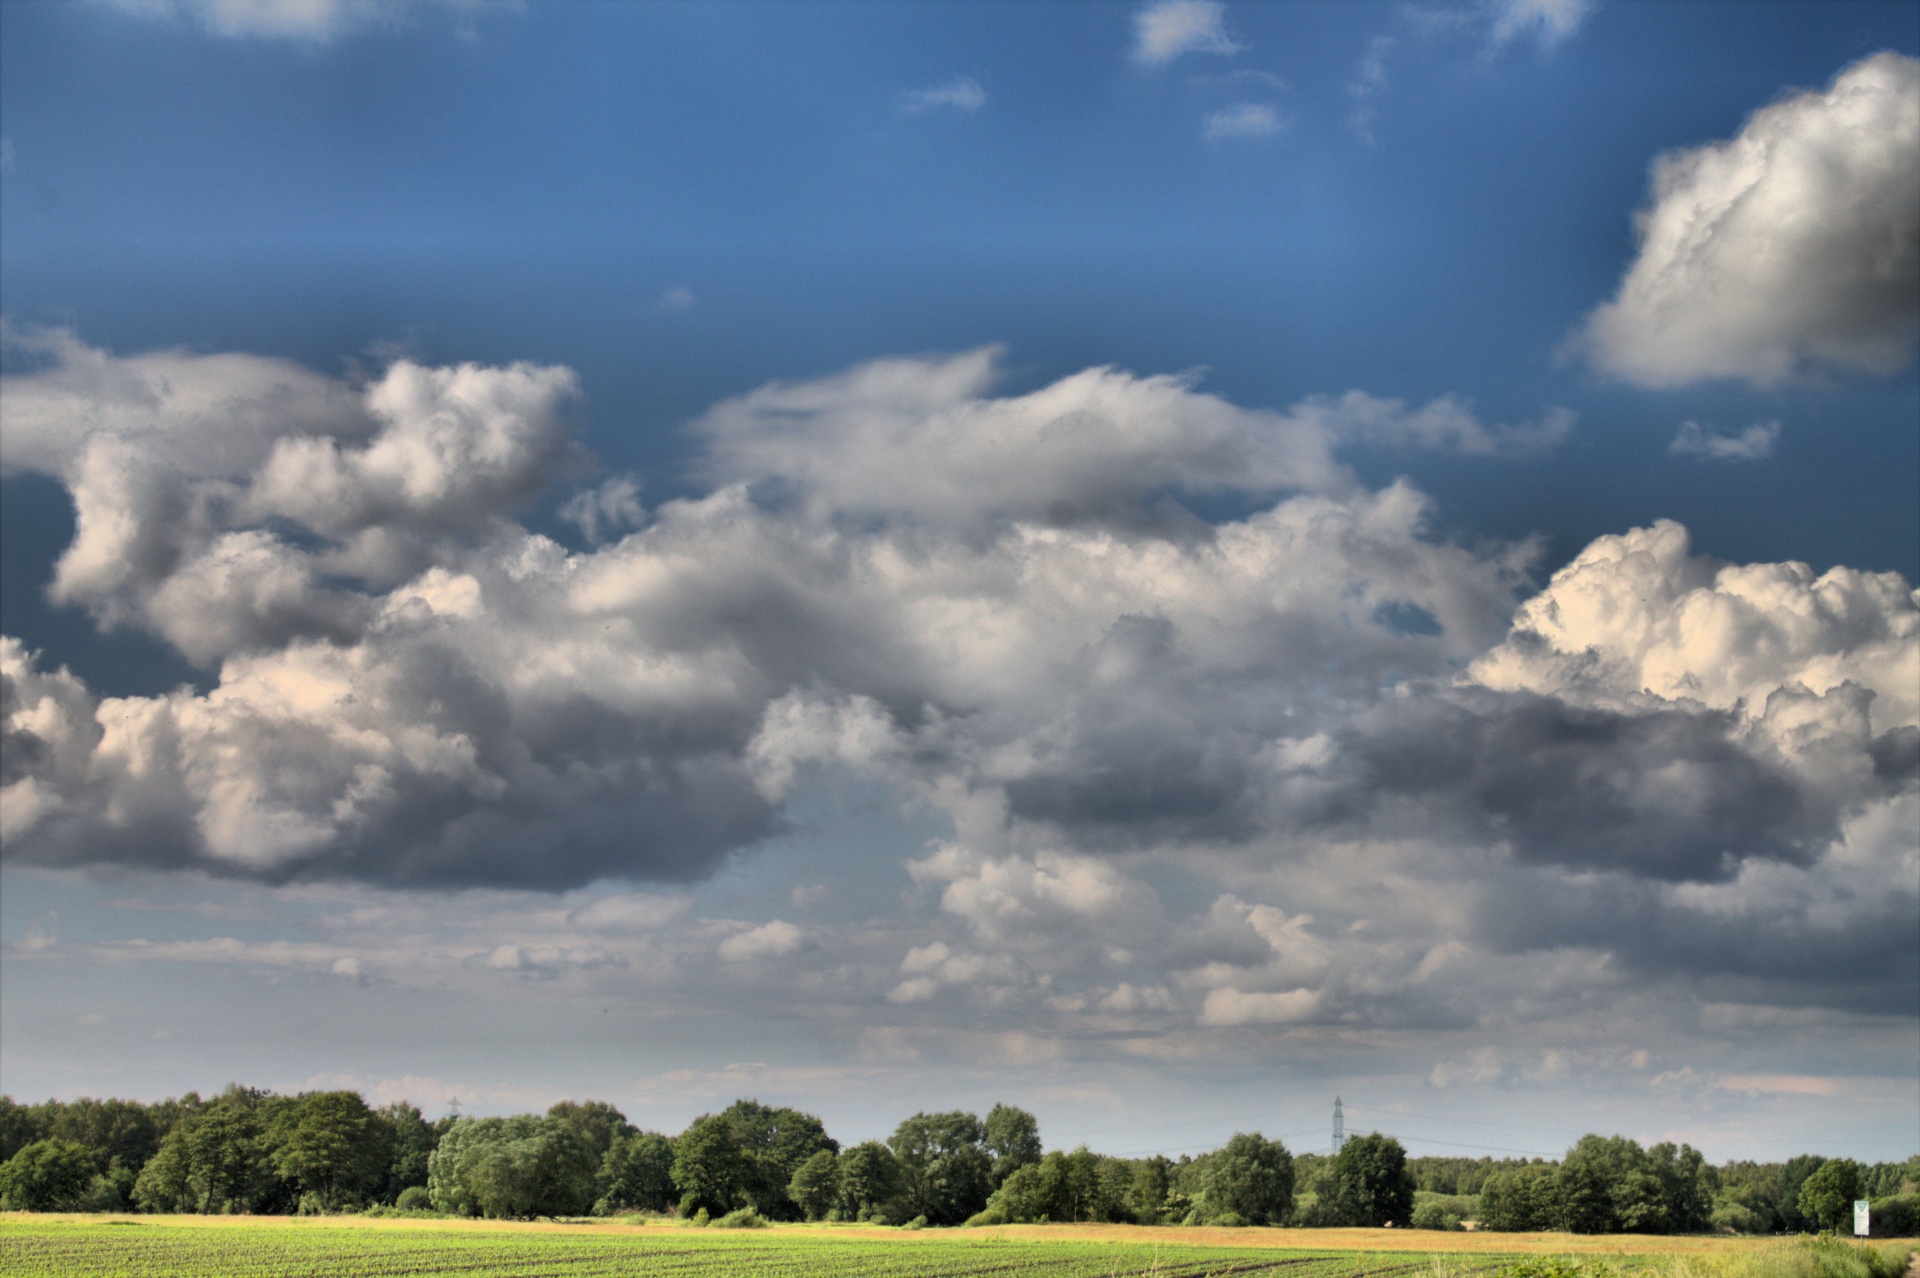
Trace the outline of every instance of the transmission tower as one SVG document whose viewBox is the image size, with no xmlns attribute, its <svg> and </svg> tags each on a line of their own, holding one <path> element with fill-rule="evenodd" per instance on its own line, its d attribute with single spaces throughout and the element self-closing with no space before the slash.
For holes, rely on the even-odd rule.
<svg viewBox="0 0 1920 1278">
<path fill-rule="evenodd" d="M 1336 1095 L 1333 1112 L 1332 1145 L 1332 1152 L 1337 1155 L 1340 1151 L 1345 1139 L 1344 1124 L 1341 1099 Z"/>
</svg>

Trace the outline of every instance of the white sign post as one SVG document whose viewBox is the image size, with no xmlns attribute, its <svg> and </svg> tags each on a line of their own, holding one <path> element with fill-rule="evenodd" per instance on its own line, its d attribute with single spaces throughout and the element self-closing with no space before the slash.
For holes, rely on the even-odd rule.
<svg viewBox="0 0 1920 1278">
<path fill-rule="evenodd" d="M 1870 1206 L 1867 1200 L 1856 1200 L 1853 1205 L 1853 1232 L 1855 1237 L 1867 1237 L 1870 1233 Z"/>
</svg>

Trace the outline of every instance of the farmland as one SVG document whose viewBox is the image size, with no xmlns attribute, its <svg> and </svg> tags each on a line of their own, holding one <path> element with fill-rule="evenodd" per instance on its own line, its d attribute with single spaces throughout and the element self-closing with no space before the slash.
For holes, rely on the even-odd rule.
<svg viewBox="0 0 1920 1278">
<path fill-rule="evenodd" d="M 504 1224 L 406 1220 L 15 1217 L 0 1219 L 0 1275 L 72 1278 L 400 1278 L 504 1278 L 529 1274 L 565 1278 L 638 1273 L 683 1278 L 781 1278 L 823 1274 L 896 1278 L 1097 1278 L 1127 1274 L 1182 1278 L 1227 1274 L 1284 1278 L 1452 1278 L 1501 1274 L 1524 1255 L 1587 1249 L 1599 1239 L 1365 1232 L 1246 1229 L 1173 1230 L 1112 1227 L 1033 1227 L 930 1233 L 811 1226 L 725 1233 L 663 1226 Z M 1613 1238 L 1593 1258 L 1627 1270 L 1648 1253 L 1750 1253 L 1757 1244 L 1732 1240 Z"/>
</svg>

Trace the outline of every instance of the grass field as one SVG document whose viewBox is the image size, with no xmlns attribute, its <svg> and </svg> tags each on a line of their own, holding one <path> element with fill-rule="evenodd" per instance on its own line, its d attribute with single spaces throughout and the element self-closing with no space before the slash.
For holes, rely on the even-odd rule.
<svg viewBox="0 0 1920 1278">
<path fill-rule="evenodd" d="M 265 1218 L 0 1216 L 0 1275 L 70 1278 L 592 1278 L 604 1275 L 659 1275 L 663 1278 L 798 1278 L 820 1274 L 872 1278 L 1194 1278 L 1231 1275 L 1270 1278 L 1498 1278 L 1522 1263 L 1524 1277 L 1544 1257 L 1565 1257 L 1563 1272 L 1622 1275 L 1639 1269 L 1666 1278 L 1792 1277 L 1795 1267 L 1762 1262 L 1784 1249 L 1777 1240 L 1450 1234 L 1366 1230 L 1148 1229 L 1113 1226 L 1031 1226 L 928 1233 L 817 1225 L 725 1232 L 660 1225 Z M 1807 1278 L 1847 1278 L 1818 1267 Z"/>
</svg>

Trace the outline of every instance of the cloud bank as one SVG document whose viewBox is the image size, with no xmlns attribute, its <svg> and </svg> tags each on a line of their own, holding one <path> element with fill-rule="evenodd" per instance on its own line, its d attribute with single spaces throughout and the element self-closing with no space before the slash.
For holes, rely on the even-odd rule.
<svg viewBox="0 0 1920 1278">
<path fill-rule="evenodd" d="M 1911 363 L 1920 329 L 1920 106 L 1920 59 L 1883 51 L 1844 69 L 1827 91 L 1803 93 L 1758 110 L 1733 140 L 1662 155 L 1653 166 L 1651 203 L 1635 217 L 1640 249 L 1615 298 L 1590 314 L 1569 347 L 1604 372 L 1646 387 L 1672 387 L 1712 378 L 1737 378 L 1765 387 L 1814 370 L 1892 375 Z"/>
<path fill-rule="evenodd" d="M 910 1018 L 953 1005 L 1030 1011 L 1087 1031 L 1184 1023 L 1223 1033 L 1330 1026 L 1455 1026 L 1658 971 L 1798 1002 L 1840 996 L 1884 1013 L 1910 994 L 1920 798 L 1920 608 L 1898 575 L 1710 560 L 1670 522 L 1599 539 L 1530 595 L 1530 544 L 1454 545 L 1430 533 L 1428 500 L 1405 482 L 1370 489 L 1341 460 L 1353 448 L 1439 448 L 1492 458 L 1551 446 L 1572 424 L 1488 425 L 1452 398 L 1415 407 L 1354 392 L 1273 411 L 1239 408 L 1180 379 L 1093 368 L 1020 395 L 995 394 L 995 351 L 876 361 L 818 381 L 773 384 L 717 405 L 696 422 L 708 491 L 646 509 L 625 479 L 566 501 L 597 544 L 572 552 L 514 518 L 573 465 L 565 416 L 578 386 L 565 368 L 394 365 L 360 385 L 334 381 L 273 360 L 167 352 L 122 358 L 44 333 L 30 338 L 44 364 L 4 385 L 4 464 L 59 475 L 81 515 L 50 590 L 107 625 L 143 629 L 218 675 L 211 692 L 110 697 L 7 639 L 2 650 L 5 856 L 19 865 L 191 868 L 240 879 L 567 890 L 602 881 L 693 882 L 782 828 L 788 799 L 814 774 L 864 777 L 947 827 L 906 866 L 934 930 L 837 933 L 786 919 L 728 923 L 691 917 L 682 896 L 634 891 L 559 910 L 550 929 L 495 938 L 460 961 L 522 978 L 640 966 L 645 945 L 679 944 L 740 970 L 827 965 Z M 1198 913 L 1169 904 L 1153 875 L 1185 875 L 1214 903 Z M 1252 513 L 1210 523 L 1189 502 L 1234 494 Z"/>
</svg>

